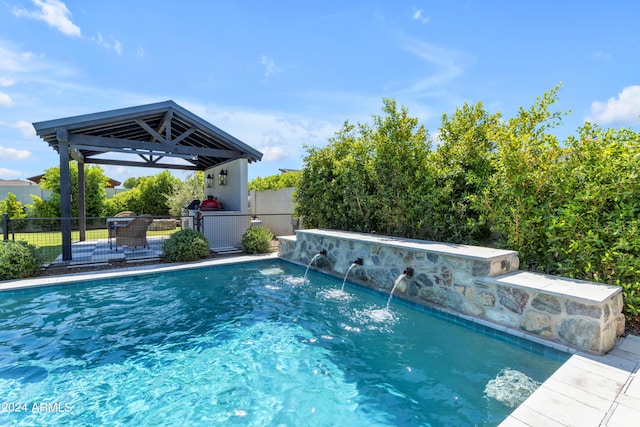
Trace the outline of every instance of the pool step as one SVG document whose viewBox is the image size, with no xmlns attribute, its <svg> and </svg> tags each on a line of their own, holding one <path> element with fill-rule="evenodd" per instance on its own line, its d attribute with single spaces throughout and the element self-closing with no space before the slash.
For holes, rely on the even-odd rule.
<svg viewBox="0 0 640 427">
<path fill-rule="evenodd" d="M 228 246 L 230 247 L 220 247 L 212 248 L 212 252 L 223 255 L 232 254 L 242 253 L 242 251 L 240 248 L 232 247 Z"/>
</svg>

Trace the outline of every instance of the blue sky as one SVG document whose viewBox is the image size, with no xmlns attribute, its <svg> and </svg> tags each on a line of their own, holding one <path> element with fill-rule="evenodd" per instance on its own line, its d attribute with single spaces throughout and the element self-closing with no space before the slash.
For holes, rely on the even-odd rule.
<svg viewBox="0 0 640 427">
<path fill-rule="evenodd" d="M 486 109 L 511 118 L 520 106 L 529 107 L 540 95 L 562 82 L 557 109 L 573 111 L 556 134 L 562 139 L 575 132 L 585 120 L 607 127 L 640 129 L 640 1 L 590 1 L 446 1 L 212 1 L 114 0 L 104 1 L 58 0 L 2 0 L 0 7 L 0 179 L 25 179 L 59 163 L 56 152 L 36 136 L 30 123 L 168 100 L 174 101 L 265 154 L 262 161 L 249 166 L 249 179 L 276 174 L 279 168 L 301 168 L 306 146 L 324 146 L 345 121 L 365 122 L 381 111 L 383 96 L 397 100 L 435 136 L 443 113 L 451 114 L 466 102 L 482 101 Z M 156 169 L 103 167 L 108 176 L 123 181 L 129 176 L 155 175 Z"/>
</svg>

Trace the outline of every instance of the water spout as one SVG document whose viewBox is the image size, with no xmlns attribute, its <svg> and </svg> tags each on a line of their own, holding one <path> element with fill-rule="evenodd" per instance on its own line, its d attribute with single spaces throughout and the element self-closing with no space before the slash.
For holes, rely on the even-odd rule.
<svg viewBox="0 0 640 427">
<path fill-rule="evenodd" d="M 326 257 L 327 253 L 325 249 L 322 249 L 320 252 L 315 255 L 314 256 L 309 263 L 306 269 L 303 281 L 306 282 L 307 280 L 307 276 L 309 269 L 313 264 L 319 257 L 324 256 Z"/>
<path fill-rule="evenodd" d="M 406 268 L 404 272 L 398 276 L 398 277 L 394 283 L 394 284 L 390 293 L 387 301 L 386 308 L 388 311 L 393 295 L 393 294 L 396 289 L 401 281 L 407 277 L 412 277 L 414 272 L 413 268 Z"/>
<path fill-rule="evenodd" d="M 350 272 L 354 267 L 358 265 L 362 266 L 363 264 L 363 260 L 362 258 L 358 258 L 351 264 L 347 270 L 342 283 L 341 291 L 344 291 L 345 284 L 348 276 Z"/>
</svg>

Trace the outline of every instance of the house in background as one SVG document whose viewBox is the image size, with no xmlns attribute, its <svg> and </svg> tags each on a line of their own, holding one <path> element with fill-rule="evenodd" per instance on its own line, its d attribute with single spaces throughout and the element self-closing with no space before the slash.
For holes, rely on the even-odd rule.
<svg viewBox="0 0 640 427">
<path fill-rule="evenodd" d="M 36 182 L 17 180 L 8 180 L 0 179 L 0 200 L 3 200 L 7 198 L 9 193 L 14 194 L 18 200 L 24 205 L 32 203 L 31 195 L 35 195 L 46 200 L 51 196 L 51 191 L 42 189 Z"/>
<path fill-rule="evenodd" d="M 51 191 L 42 189 L 39 184 L 45 174 L 30 177 L 25 181 L 17 179 L 11 180 L 0 179 L 0 200 L 6 199 L 9 193 L 14 194 L 18 200 L 24 205 L 33 203 L 31 195 L 35 195 L 45 200 L 49 199 L 51 195 Z M 121 184 L 121 182 L 108 177 L 109 181 L 105 189 L 107 198 L 111 198 L 116 194 L 124 192 L 129 190 L 122 188 L 118 188 Z"/>
<path fill-rule="evenodd" d="M 121 184 L 121 182 L 108 177 L 108 182 L 106 186 L 105 185 L 106 195 L 107 198 L 112 198 L 116 194 L 128 191 L 128 189 L 118 188 Z M 27 178 L 27 180 L 31 181 L 39 185 L 44 176 L 44 174 L 39 175 Z M 47 189 L 43 191 L 48 192 Z"/>
</svg>

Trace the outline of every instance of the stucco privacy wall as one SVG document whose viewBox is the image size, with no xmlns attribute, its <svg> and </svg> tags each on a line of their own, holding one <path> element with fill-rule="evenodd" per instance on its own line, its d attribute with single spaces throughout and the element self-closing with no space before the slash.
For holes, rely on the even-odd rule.
<svg viewBox="0 0 640 427">
<path fill-rule="evenodd" d="M 621 289 L 617 287 L 519 271 L 518 252 L 465 245 L 449 244 L 330 230 L 298 230 L 296 236 L 279 237 L 279 256 L 283 259 L 306 265 L 322 250 L 326 250 L 328 255 L 318 257 L 313 267 L 343 277 L 350 265 L 358 258 L 362 258 L 363 264 L 352 269 L 348 279 L 373 288 L 389 292 L 398 276 L 408 267 L 413 269 L 413 276 L 406 278 L 408 286 L 398 288 L 393 296 L 441 307 L 511 329 L 518 329 L 525 335 L 551 341 L 576 349 L 602 355 L 613 348 L 616 338 L 624 332 Z"/>
</svg>

